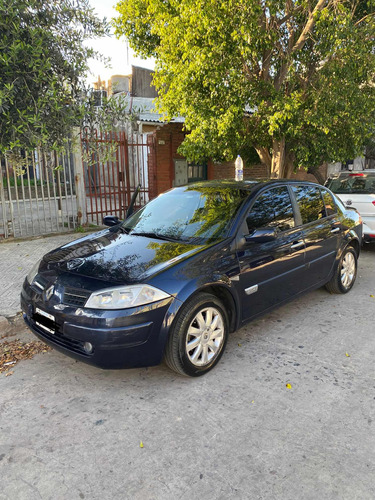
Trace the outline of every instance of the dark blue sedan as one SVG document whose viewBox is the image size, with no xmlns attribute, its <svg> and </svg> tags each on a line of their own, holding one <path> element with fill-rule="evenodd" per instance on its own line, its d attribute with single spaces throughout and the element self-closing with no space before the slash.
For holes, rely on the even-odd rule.
<svg viewBox="0 0 375 500">
<path fill-rule="evenodd" d="M 248 321 L 301 294 L 324 285 L 332 293 L 347 293 L 355 283 L 362 236 L 362 220 L 355 210 L 346 208 L 327 188 L 310 182 L 277 180 L 263 182 L 208 181 L 175 188 L 159 196 L 124 221 L 107 218 L 106 223 L 116 225 L 63 246 L 45 255 L 31 270 L 24 283 L 21 295 L 21 303 L 26 323 L 39 338 L 65 354 L 103 368 L 117 368 L 156 365 L 164 359 L 169 367 L 181 374 L 198 377 L 213 368 L 222 356 L 229 334 Z"/>
</svg>

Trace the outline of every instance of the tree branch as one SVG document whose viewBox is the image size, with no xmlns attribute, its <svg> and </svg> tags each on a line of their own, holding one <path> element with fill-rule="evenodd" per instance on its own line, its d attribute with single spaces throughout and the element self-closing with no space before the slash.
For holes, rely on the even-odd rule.
<svg viewBox="0 0 375 500">
<path fill-rule="evenodd" d="M 305 26 L 302 31 L 296 43 L 290 48 L 288 48 L 287 55 L 286 59 L 281 66 L 278 74 L 275 81 L 275 86 L 276 90 L 279 90 L 285 79 L 289 69 L 291 65 L 290 56 L 294 53 L 302 48 L 306 42 L 310 33 L 311 33 L 314 27 L 315 23 L 315 15 L 323 9 L 327 1 L 328 0 L 318 0 L 318 1 L 315 7 L 309 14 L 308 19 Z M 291 33 L 291 36 L 294 36 L 294 33 Z"/>
<path fill-rule="evenodd" d="M 315 24 L 315 18 L 314 20 L 315 15 L 323 9 L 325 5 L 327 0 L 319 0 L 315 7 L 313 11 L 309 14 L 309 18 L 299 38 L 294 46 L 291 51 L 291 54 L 302 48 L 306 41 L 309 35 L 313 29 Z"/>
<path fill-rule="evenodd" d="M 367 18 L 375 15 L 375 12 L 372 12 L 365 16 L 354 24 L 354 26 L 356 26 L 362 22 Z"/>
<path fill-rule="evenodd" d="M 282 26 L 285 22 L 289 21 L 295 14 L 303 10 L 302 6 L 299 6 L 287 14 L 276 23 L 278 28 L 279 27 Z"/>
</svg>

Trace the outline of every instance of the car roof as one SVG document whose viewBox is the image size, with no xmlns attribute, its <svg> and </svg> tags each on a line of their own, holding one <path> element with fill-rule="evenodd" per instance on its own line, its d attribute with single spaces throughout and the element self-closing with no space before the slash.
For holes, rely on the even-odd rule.
<svg viewBox="0 0 375 500">
<path fill-rule="evenodd" d="M 315 183 L 310 181 L 305 181 L 293 179 L 260 179 L 237 181 L 233 179 L 217 179 L 213 180 L 210 180 L 193 182 L 188 184 L 189 188 L 197 188 L 197 189 L 205 187 L 219 188 L 226 187 L 234 189 L 239 189 L 251 191 L 256 190 L 266 185 L 270 185 L 282 183 L 283 184 L 306 184 L 315 186 L 320 184 Z"/>
</svg>

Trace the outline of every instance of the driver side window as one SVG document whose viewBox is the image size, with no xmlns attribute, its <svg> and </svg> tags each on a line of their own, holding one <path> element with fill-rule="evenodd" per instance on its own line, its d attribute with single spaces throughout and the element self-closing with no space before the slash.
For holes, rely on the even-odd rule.
<svg viewBox="0 0 375 500">
<path fill-rule="evenodd" d="M 246 220 L 248 230 L 250 235 L 255 229 L 266 227 L 274 227 L 282 231 L 283 231 L 293 228 L 295 224 L 293 209 L 288 189 L 285 185 L 280 187 L 272 188 L 264 192 L 258 197 L 250 210 Z"/>
</svg>

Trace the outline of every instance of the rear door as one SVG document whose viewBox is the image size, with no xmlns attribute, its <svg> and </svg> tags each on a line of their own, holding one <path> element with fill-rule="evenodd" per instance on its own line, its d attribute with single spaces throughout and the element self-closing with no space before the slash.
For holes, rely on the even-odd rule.
<svg viewBox="0 0 375 500">
<path fill-rule="evenodd" d="M 333 198 L 329 191 L 317 185 L 305 184 L 299 185 L 292 185 L 291 189 L 298 205 L 302 221 L 301 228 L 306 247 L 306 271 L 303 281 L 305 289 L 309 288 L 328 279 L 335 262 L 339 241 L 341 237 L 342 227 Z"/>
<path fill-rule="evenodd" d="M 258 195 L 248 213 L 244 224 L 240 231 L 243 237 L 257 229 L 265 227 L 275 227 L 279 231 L 275 240 L 264 243 L 249 242 L 240 244 L 237 254 L 240 265 L 240 292 L 243 314 L 241 319 L 246 320 L 295 295 L 301 290 L 304 271 L 304 261 L 305 245 L 303 240 L 301 228 L 296 227 L 295 216 L 288 187 L 286 185 L 267 189 Z"/>
</svg>

